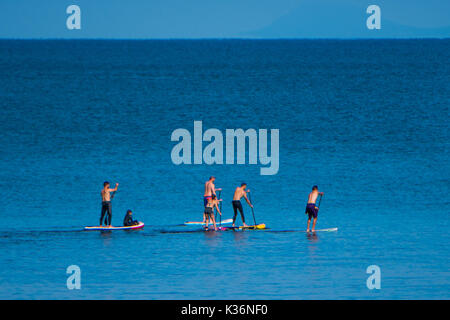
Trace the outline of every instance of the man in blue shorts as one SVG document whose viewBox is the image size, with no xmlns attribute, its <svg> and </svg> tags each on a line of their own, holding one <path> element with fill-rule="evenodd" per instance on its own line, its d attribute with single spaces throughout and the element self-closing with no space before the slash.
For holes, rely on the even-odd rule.
<svg viewBox="0 0 450 320">
<path fill-rule="evenodd" d="M 316 200 L 319 195 L 323 196 L 324 193 L 319 191 L 317 186 L 313 186 L 312 191 L 309 195 L 308 200 L 308 202 L 305 210 L 305 214 L 308 214 L 307 230 L 305 231 L 309 232 L 311 219 L 313 218 L 313 223 L 312 230 L 310 231 L 314 232 L 318 214 L 318 209 L 319 209 L 316 205 Z"/>
</svg>

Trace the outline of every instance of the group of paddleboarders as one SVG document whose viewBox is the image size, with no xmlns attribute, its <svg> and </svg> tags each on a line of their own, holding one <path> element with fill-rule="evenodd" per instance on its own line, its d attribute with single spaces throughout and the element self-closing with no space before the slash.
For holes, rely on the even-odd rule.
<svg viewBox="0 0 450 320">
<path fill-rule="evenodd" d="M 217 199 L 216 191 L 222 191 L 221 187 L 216 189 L 214 183 L 216 178 L 212 176 L 205 183 L 205 192 L 203 198 L 204 205 L 203 222 L 205 225 L 205 229 L 208 230 L 209 223 L 213 224 L 215 230 L 217 231 L 217 228 L 214 213 L 214 207 L 221 216 L 222 214 L 219 208 L 219 204 L 223 199 Z M 248 184 L 244 183 L 241 183 L 241 186 L 236 188 L 234 194 L 232 204 L 233 209 L 234 213 L 232 226 L 235 227 L 235 223 L 237 215 L 237 211 L 239 211 L 244 227 L 248 227 L 245 221 L 245 217 L 243 212 L 243 208 L 240 200 L 243 196 L 251 208 L 253 206 L 247 197 L 247 193 L 251 191 L 246 189 Z"/>
<path fill-rule="evenodd" d="M 103 184 L 103 188 L 101 192 L 102 203 L 101 210 L 100 225 L 101 227 L 104 221 L 106 227 L 111 227 L 112 219 L 112 204 L 111 202 L 115 194 L 118 189 L 119 183 L 116 183 L 115 188 L 110 188 L 110 184 L 107 180 Z M 131 226 L 139 224 L 138 220 L 133 220 L 132 215 L 132 210 L 127 210 L 123 223 L 124 226 Z"/>
<path fill-rule="evenodd" d="M 219 208 L 219 203 L 223 199 L 217 199 L 216 192 L 223 190 L 219 188 L 216 189 L 214 183 L 216 178 L 212 175 L 205 183 L 205 191 L 203 199 L 204 201 L 204 207 L 203 222 L 207 230 L 209 223 L 213 224 L 215 230 L 217 230 L 214 213 L 214 209 L 216 209 L 220 216 L 222 214 Z M 239 211 L 244 227 L 249 227 L 245 222 L 245 218 L 241 201 L 243 197 L 251 208 L 253 208 L 253 206 L 246 194 L 251 190 L 246 190 L 247 184 L 242 182 L 241 186 L 236 188 L 234 194 L 232 203 L 233 213 L 234 211 L 232 227 L 235 227 L 235 223 L 238 211 Z M 315 228 L 317 220 L 319 207 L 316 204 L 318 196 L 323 196 L 324 192 L 319 192 L 318 186 L 314 185 L 309 195 L 305 211 L 308 216 L 307 227 L 307 232 L 310 231 L 311 220 L 313 220 L 311 231 L 315 233 Z"/>
<path fill-rule="evenodd" d="M 214 208 L 219 213 L 217 214 L 222 215 L 219 205 L 222 199 L 218 199 L 216 192 L 218 191 L 220 196 L 221 188 L 215 188 L 215 177 L 211 176 L 208 181 L 205 182 L 205 190 L 203 198 L 204 209 L 203 216 L 203 223 L 207 231 L 210 223 L 212 223 L 215 231 L 217 231 L 217 227 L 214 212 Z M 110 183 L 105 181 L 101 192 L 102 204 L 101 209 L 100 226 L 102 226 L 104 219 L 106 227 L 111 227 L 112 217 L 112 206 L 111 202 L 120 184 L 116 183 L 115 188 L 110 188 Z M 246 195 L 251 191 L 247 189 L 247 185 L 244 181 L 240 186 L 235 189 L 232 202 L 233 214 L 232 226 L 235 227 L 236 220 L 238 211 L 239 211 L 242 221 L 244 227 L 249 227 L 247 226 L 241 201 L 243 197 L 251 208 L 254 207 Z M 308 216 L 307 229 L 309 233 L 311 220 L 313 220 L 311 231 L 314 232 L 318 215 L 319 208 L 316 204 L 318 196 L 323 196 L 324 193 L 319 191 L 317 186 L 313 186 L 312 190 L 309 194 L 305 212 Z M 133 220 L 131 210 L 127 210 L 126 214 L 123 221 L 123 226 L 131 226 L 139 224 L 138 220 Z"/>
</svg>

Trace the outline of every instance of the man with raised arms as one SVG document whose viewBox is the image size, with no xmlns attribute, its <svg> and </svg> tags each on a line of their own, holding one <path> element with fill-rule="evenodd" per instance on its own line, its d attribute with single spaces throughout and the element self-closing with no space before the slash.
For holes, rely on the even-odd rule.
<svg viewBox="0 0 450 320">
<path fill-rule="evenodd" d="M 208 202 L 212 197 L 212 195 L 216 195 L 216 191 L 222 190 L 220 188 L 216 189 L 214 184 L 215 180 L 215 176 L 211 176 L 207 182 L 205 182 L 205 186 L 204 199 L 203 197 L 204 203 L 204 207 L 206 207 L 208 203 Z M 203 222 L 205 223 L 206 216 L 204 212 L 203 215 Z"/>
<path fill-rule="evenodd" d="M 237 215 L 237 211 L 239 210 L 243 224 L 244 227 L 248 227 L 245 222 L 245 219 L 241 202 L 241 198 L 244 197 L 249 206 L 253 208 L 253 206 L 250 202 L 247 197 L 247 192 L 250 192 L 250 190 L 245 190 L 247 186 L 246 183 L 242 183 L 241 186 L 236 188 L 235 191 L 233 198 L 232 204 L 234 212 L 233 221 L 233 222 L 232 226 L 235 227 L 235 222 Z"/>
<path fill-rule="evenodd" d="M 100 222 L 100 226 L 101 226 L 106 212 L 107 216 L 104 224 L 111 228 L 112 216 L 112 212 L 111 197 L 110 193 L 113 192 L 117 191 L 118 187 L 118 182 L 113 190 L 112 188 L 111 190 L 109 182 L 105 181 L 103 185 L 104 185 L 104 187 L 101 192 L 102 202 L 101 213 Z"/>
<path fill-rule="evenodd" d="M 319 191 L 317 186 L 313 186 L 312 191 L 309 195 L 307 205 L 305 210 L 305 214 L 308 214 L 307 231 L 308 232 L 309 232 L 311 219 L 313 218 L 313 223 L 312 230 L 310 231 L 314 232 L 318 214 L 318 209 L 319 209 L 316 205 L 316 200 L 319 195 L 323 196 L 324 193 Z"/>
</svg>

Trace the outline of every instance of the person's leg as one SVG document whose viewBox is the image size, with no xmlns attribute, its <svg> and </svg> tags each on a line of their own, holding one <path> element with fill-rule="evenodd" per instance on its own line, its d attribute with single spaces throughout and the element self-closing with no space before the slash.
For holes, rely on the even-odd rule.
<svg viewBox="0 0 450 320">
<path fill-rule="evenodd" d="M 235 222 L 237 215 L 237 208 L 234 202 L 232 202 L 233 210 L 234 211 L 233 222 L 232 226 L 235 227 Z"/>
<path fill-rule="evenodd" d="M 245 224 L 245 219 L 243 211 L 243 208 L 241 203 L 240 202 L 238 208 L 240 213 L 244 228 L 245 227 L 247 227 L 246 222 Z"/>
<path fill-rule="evenodd" d="M 205 229 L 208 230 L 209 222 L 210 222 L 210 218 L 209 214 L 205 214 L 206 218 L 205 225 Z"/>
<path fill-rule="evenodd" d="M 318 210 L 316 207 L 314 210 L 313 221 L 312 232 L 316 231 L 315 230 L 315 227 L 318 215 Z"/>
<path fill-rule="evenodd" d="M 108 226 L 111 226 L 112 222 L 112 205 L 110 202 L 108 205 L 107 216 L 108 214 Z"/>
<path fill-rule="evenodd" d="M 203 221 L 201 222 L 205 223 L 206 221 L 206 217 L 207 219 L 205 212 L 205 211 L 203 213 Z M 207 204 L 207 201 L 205 197 L 203 198 L 204 202 L 204 209 L 205 210 Z"/>
<path fill-rule="evenodd" d="M 309 215 L 307 224 L 307 228 L 306 232 L 309 232 L 310 228 L 311 216 L 310 217 Z"/>
<path fill-rule="evenodd" d="M 100 223 L 99 225 L 101 226 L 103 222 L 104 217 L 106 212 L 106 206 L 103 204 L 102 203 L 101 212 Z"/>
<path fill-rule="evenodd" d="M 315 230 L 315 227 L 318 216 L 318 208 L 314 208 L 313 217 L 313 221 L 312 232 L 316 231 Z"/>
<path fill-rule="evenodd" d="M 217 231 L 216 223 L 214 214 L 211 214 L 211 217 L 215 232 L 216 231 Z"/>
</svg>

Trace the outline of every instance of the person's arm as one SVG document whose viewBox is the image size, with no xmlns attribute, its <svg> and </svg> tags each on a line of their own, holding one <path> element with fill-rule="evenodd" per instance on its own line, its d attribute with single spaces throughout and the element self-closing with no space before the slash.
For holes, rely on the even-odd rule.
<svg viewBox="0 0 450 320">
<path fill-rule="evenodd" d="M 222 215 L 220 210 L 218 206 L 218 201 L 217 203 L 216 201 L 215 206 L 219 214 Z"/>
<path fill-rule="evenodd" d="M 114 189 L 109 189 L 109 192 L 113 192 L 117 191 L 118 187 L 119 184 L 117 182 L 116 185 Z"/>
<path fill-rule="evenodd" d="M 244 197 L 249 206 L 253 208 L 253 206 L 250 202 L 247 197 L 247 195 L 248 194 L 244 193 Z"/>
</svg>

